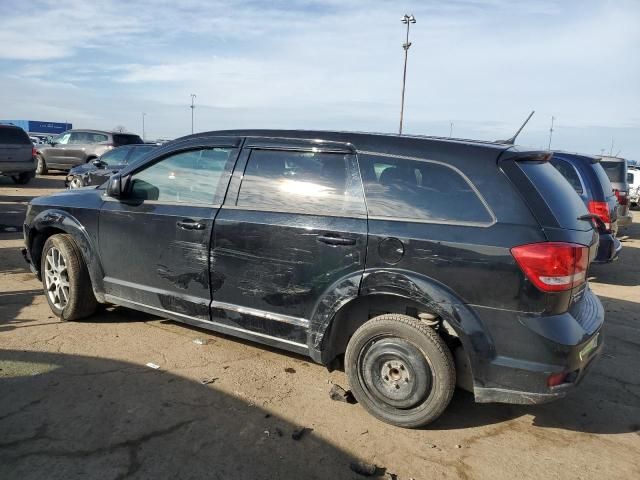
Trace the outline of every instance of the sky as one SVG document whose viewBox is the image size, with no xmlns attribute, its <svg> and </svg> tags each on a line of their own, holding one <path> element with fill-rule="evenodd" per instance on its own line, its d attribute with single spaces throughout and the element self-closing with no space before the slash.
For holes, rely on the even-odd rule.
<svg viewBox="0 0 640 480">
<path fill-rule="evenodd" d="M 510 137 L 533 109 L 536 113 L 517 141 L 523 145 L 547 148 L 552 115 L 555 119 L 552 148 L 589 153 L 611 153 L 640 160 L 640 0 L 453 0 L 441 1 L 269 0 L 179 0 L 0 0 L 0 118 L 69 122 L 77 128 L 111 129 L 120 125 L 141 135 L 144 111 L 146 138 L 174 138 L 191 133 L 191 93 L 195 94 L 195 131 L 235 128 L 287 128 L 398 132 L 405 34 L 401 16 L 413 13 L 418 23 L 411 25 L 404 124 L 405 133 L 492 140 Z"/>
</svg>

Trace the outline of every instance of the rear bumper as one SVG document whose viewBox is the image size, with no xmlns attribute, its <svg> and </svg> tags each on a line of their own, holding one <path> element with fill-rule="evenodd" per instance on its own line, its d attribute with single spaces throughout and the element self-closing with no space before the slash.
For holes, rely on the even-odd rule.
<svg viewBox="0 0 640 480">
<path fill-rule="evenodd" d="M 601 329 L 604 319 L 604 310 L 598 298 L 587 288 L 580 301 L 564 314 L 548 316 L 531 316 L 510 312 L 502 312 L 495 321 L 502 324 L 503 332 L 496 328 L 505 338 L 498 338 L 494 333 L 495 357 L 487 361 L 472 365 L 475 401 L 481 403 L 496 402 L 518 404 L 532 404 L 545 403 L 565 396 L 581 382 L 602 351 L 604 341 Z M 549 376 L 566 373 L 564 382 L 556 386 L 548 386 Z M 494 319 L 498 311 L 493 310 Z"/>
<path fill-rule="evenodd" d="M 608 234 L 600 234 L 600 237 L 598 249 L 596 257 L 593 261 L 593 263 L 609 263 L 617 259 L 622 248 L 622 243 L 611 234 L 607 233 Z"/>
<path fill-rule="evenodd" d="M 14 175 L 24 173 L 33 173 L 35 176 L 36 163 L 32 157 L 29 161 L 13 162 L 0 162 L 0 175 Z"/>
</svg>

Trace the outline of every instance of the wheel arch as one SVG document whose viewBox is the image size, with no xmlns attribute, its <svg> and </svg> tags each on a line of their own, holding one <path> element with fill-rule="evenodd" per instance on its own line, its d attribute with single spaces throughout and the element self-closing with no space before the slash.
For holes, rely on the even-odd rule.
<svg viewBox="0 0 640 480">
<path fill-rule="evenodd" d="M 39 213 L 31 222 L 27 241 L 27 245 L 32 262 L 40 280 L 42 275 L 40 270 L 42 250 L 47 239 L 51 236 L 57 234 L 67 234 L 71 236 L 79 247 L 90 277 L 95 297 L 100 302 L 104 302 L 103 269 L 97 253 L 96 245 L 89 236 L 86 230 L 79 221 L 68 212 L 55 209 L 48 209 Z"/>
<path fill-rule="evenodd" d="M 365 272 L 359 289 L 351 290 L 348 298 L 330 308 L 318 311 L 311 322 L 310 345 L 311 356 L 317 361 L 332 368 L 344 353 L 350 338 L 361 325 L 373 317 L 386 313 L 399 313 L 417 318 L 424 313 L 434 315 L 440 319 L 443 327 L 441 335 L 445 336 L 456 360 L 456 365 L 468 371 L 468 379 L 461 375 L 462 387 L 473 389 L 473 368 L 478 358 L 490 358 L 494 351 L 492 339 L 473 310 L 451 291 L 438 282 L 428 277 L 397 270 L 384 269 L 375 271 Z M 324 298 L 341 297 L 339 291 L 328 294 Z M 341 293 L 345 293 L 344 285 Z"/>
</svg>

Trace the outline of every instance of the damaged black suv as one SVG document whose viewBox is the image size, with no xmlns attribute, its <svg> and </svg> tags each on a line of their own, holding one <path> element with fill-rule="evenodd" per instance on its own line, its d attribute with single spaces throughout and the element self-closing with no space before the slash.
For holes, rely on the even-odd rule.
<svg viewBox="0 0 640 480">
<path fill-rule="evenodd" d="M 236 130 L 195 134 L 159 147 L 143 161 L 127 167 L 101 187 L 88 187 L 33 199 L 24 224 L 25 256 L 43 282 L 46 298 L 56 316 L 71 321 L 91 315 L 98 303 L 117 304 L 303 354 L 331 368 L 344 368 L 357 401 L 379 419 L 399 426 L 416 427 L 432 422 L 445 410 L 457 385 L 472 392 L 478 402 L 539 403 L 563 396 L 577 384 L 602 347 L 603 308 L 587 284 L 587 271 L 599 243 L 589 212 L 573 189 L 549 162 L 549 154 L 496 143 L 422 137 L 315 131 Z"/>
</svg>

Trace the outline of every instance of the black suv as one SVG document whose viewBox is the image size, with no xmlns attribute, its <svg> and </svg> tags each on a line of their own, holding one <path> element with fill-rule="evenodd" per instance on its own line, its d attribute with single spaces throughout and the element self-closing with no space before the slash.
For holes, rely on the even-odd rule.
<svg viewBox="0 0 640 480">
<path fill-rule="evenodd" d="M 554 152 L 551 162 L 567 180 L 582 199 L 590 213 L 597 219 L 596 226 L 600 239 L 595 263 L 607 263 L 616 260 L 622 248 L 622 244 L 616 237 L 618 230 L 618 222 L 617 217 L 618 201 L 606 172 L 600 163 L 600 157 L 564 152 Z"/>
<path fill-rule="evenodd" d="M 549 161 L 549 153 L 523 150 L 500 144 L 422 137 L 314 131 L 235 130 L 192 135 L 161 146 L 139 162 L 123 169 L 102 187 L 69 190 L 31 201 L 24 225 L 25 256 L 43 282 L 47 300 L 56 316 L 72 321 L 92 314 L 97 302 L 117 304 L 300 353 L 332 368 L 344 367 L 355 397 L 372 414 L 388 423 L 413 428 L 434 421 L 448 405 L 456 384 L 473 392 L 477 402 L 540 403 L 563 396 L 577 384 L 602 347 L 603 308 L 587 284 L 587 271 L 599 243 L 589 213 L 577 194 Z"/>
<path fill-rule="evenodd" d="M 35 176 L 35 164 L 34 159 L 35 149 L 28 135 L 22 128 L 12 125 L 0 124 L 0 176 L 10 176 L 15 183 L 20 184 L 27 184 L 29 180 Z"/>
</svg>

